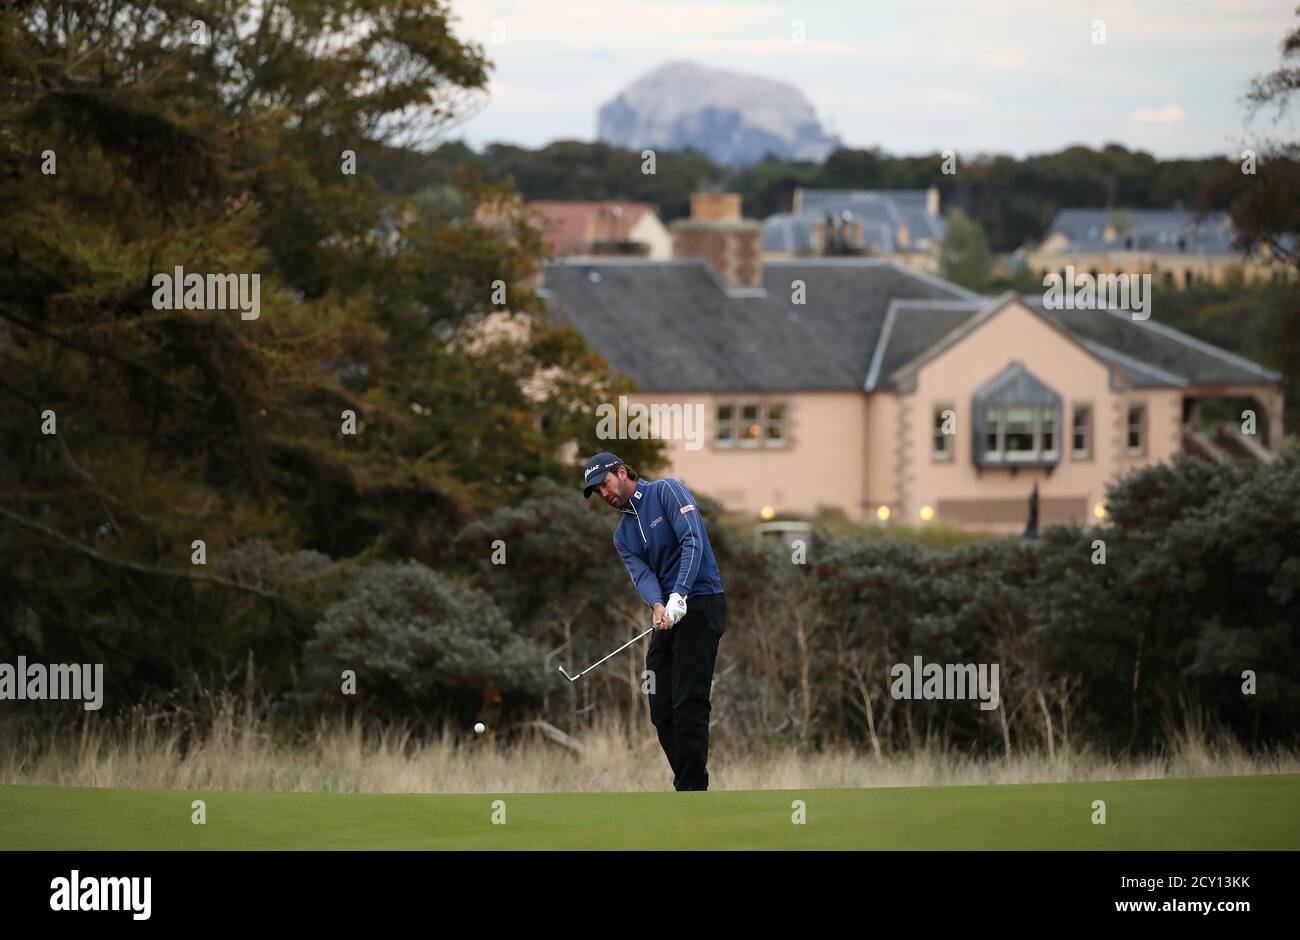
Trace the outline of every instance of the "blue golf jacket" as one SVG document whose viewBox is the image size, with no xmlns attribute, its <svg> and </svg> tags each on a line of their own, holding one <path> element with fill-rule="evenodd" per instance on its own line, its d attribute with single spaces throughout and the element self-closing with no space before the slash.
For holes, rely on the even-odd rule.
<svg viewBox="0 0 1300 940">
<path fill-rule="evenodd" d="M 723 593 L 722 583 L 705 527 L 695 500 L 680 481 L 670 478 L 651 481 L 639 479 L 612 539 L 639 593 L 648 605 L 666 602 L 670 594 L 677 593 L 688 599 L 691 595 Z"/>
</svg>

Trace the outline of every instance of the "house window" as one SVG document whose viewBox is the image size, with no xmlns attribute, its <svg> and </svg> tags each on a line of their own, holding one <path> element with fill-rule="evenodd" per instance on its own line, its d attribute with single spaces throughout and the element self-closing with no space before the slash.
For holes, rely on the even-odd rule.
<svg viewBox="0 0 1300 940">
<path fill-rule="evenodd" d="M 757 403 L 747 403 L 740 406 L 741 416 L 739 428 L 739 438 L 743 446 L 757 446 L 762 443 L 761 406 Z"/>
<path fill-rule="evenodd" d="M 1128 454 L 1132 456 L 1139 456 L 1145 454 L 1145 442 L 1146 408 L 1144 404 L 1129 405 L 1127 428 Z"/>
<path fill-rule="evenodd" d="M 720 446 L 729 446 L 733 444 L 736 438 L 735 421 L 736 410 L 733 404 L 718 404 L 716 409 L 715 428 L 715 443 Z"/>
<path fill-rule="evenodd" d="M 1060 415 L 1057 405 L 1006 405 L 988 407 L 985 412 L 984 450 L 983 459 L 1010 463 L 1043 460 L 1055 460 L 1057 456 Z"/>
<path fill-rule="evenodd" d="M 1030 406 L 1010 406 L 1005 411 L 1004 451 L 1007 460 L 1027 459 L 1034 456 L 1035 447 L 1034 432 L 1034 408 Z"/>
<path fill-rule="evenodd" d="M 974 429 L 971 438 L 973 462 L 977 468 L 988 465 L 1056 467 L 1060 459 L 1062 428 L 1062 396 L 1026 369 L 1022 362 L 1011 360 L 1002 370 L 978 387 L 972 396 Z"/>
<path fill-rule="evenodd" d="M 986 415 L 985 450 L 986 456 L 1000 458 L 1002 450 L 1002 419 L 1001 408 L 995 406 L 988 408 Z"/>
<path fill-rule="evenodd" d="M 953 406 L 949 403 L 934 405 L 933 416 L 933 444 L 932 459 L 937 461 L 953 459 L 953 435 L 945 433 L 945 412 L 954 411 Z"/>
<path fill-rule="evenodd" d="M 779 446 L 784 445 L 786 437 L 785 422 L 785 406 L 781 404 L 771 404 L 767 406 L 766 418 L 767 436 L 766 440 L 767 446 Z"/>
<path fill-rule="evenodd" d="M 715 416 L 714 445 L 720 447 L 740 446 L 745 447 L 785 447 L 787 442 L 787 407 L 785 403 L 735 402 L 723 402 L 716 405 Z"/>
<path fill-rule="evenodd" d="M 1190 288 L 1193 283 L 1193 273 L 1190 269 L 1184 270 L 1184 286 Z"/>
<path fill-rule="evenodd" d="M 1090 404 L 1078 403 L 1074 407 L 1072 427 L 1072 448 L 1074 459 L 1079 460 L 1085 460 L 1090 458 L 1091 430 L 1091 418 L 1092 410 Z"/>
</svg>

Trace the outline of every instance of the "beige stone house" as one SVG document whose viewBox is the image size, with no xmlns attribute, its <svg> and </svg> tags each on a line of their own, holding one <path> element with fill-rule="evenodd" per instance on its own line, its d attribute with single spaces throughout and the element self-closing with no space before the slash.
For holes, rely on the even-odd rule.
<svg viewBox="0 0 1300 940">
<path fill-rule="evenodd" d="M 1281 446 L 1282 392 L 1278 373 L 1148 320 L 1109 310 L 1046 310 L 1031 298 L 978 296 L 920 270 L 881 258 L 762 259 L 755 224 L 725 210 L 734 202 L 714 196 L 699 201 L 692 219 L 671 226 L 677 246 L 673 260 L 569 258 L 547 264 L 542 292 L 552 316 L 575 325 L 616 370 L 634 378 L 640 390 L 633 403 L 681 406 L 703 416 L 702 436 L 688 441 L 680 428 L 664 428 L 673 474 L 736 511 L 777 518 L 835 507 L 855 519 L 921 525 L 941 520 L 988 531 L 1017 531 L 1024 526 L 1028 493 L 1038 483 L 1042 523 L 1103 517 L 1105 484 L 1137 468 L 1187 450 L 1210 459 L 1273 459 Z M 1249 398 L 1257 414 L 1257 435 L 1243 435 L 1233 426 L 1213 440 L 1198 430 L 1198 405 L 1204 398 Z"/>
<path fill-rule="evenodd" d="M 1200 217 L 1186 210 L 1092 209 L 1061 209 L 1038 247 L 1022 252 L 1026 266 L 1037 274 L 1064 273 L 1068 265 L 1076 274 L 1152 274 L 1152 280 L 1182 289 L 1199 282 L 1226 283 L 1235 280 L 1244 284 L 1287 278 L 1286 266 L 1269 264 L 1267 253 L 1248 257 L 1233 247 L 1234 229 L 1226 212 L 1212 212 Z"/>
</svg>

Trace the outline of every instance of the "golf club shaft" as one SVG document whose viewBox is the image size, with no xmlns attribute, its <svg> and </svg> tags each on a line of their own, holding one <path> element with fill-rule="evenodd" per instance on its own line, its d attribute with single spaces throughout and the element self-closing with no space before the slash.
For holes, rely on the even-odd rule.
<svg viewBox="0 0 1300 940">
<path fill-rule="evenodd" d="M 575 681 L 587 673 L 626 648 L 644 637 L 654 631 L 655 627 L 653 626 L 647 630 L 610 653 L 575 676 L 569 681 Z"/>
</svg>

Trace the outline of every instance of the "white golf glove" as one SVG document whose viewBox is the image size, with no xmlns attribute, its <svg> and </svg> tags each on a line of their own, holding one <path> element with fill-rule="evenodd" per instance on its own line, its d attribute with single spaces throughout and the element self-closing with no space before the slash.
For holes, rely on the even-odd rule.
<svg viewBox="0 0 1300 940">
<path fill-rule="evenodd" d="M 669 626 L 673 626 L 685 616 L 687 612 L 686 598 L 677 593 L 672 593 L 665 607 L 665 613 Z"/>
</svg>

